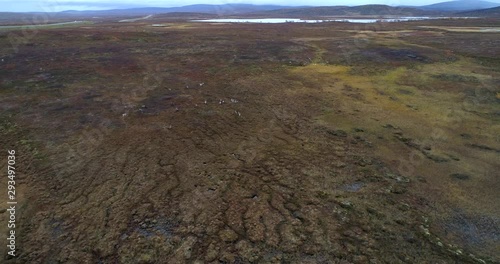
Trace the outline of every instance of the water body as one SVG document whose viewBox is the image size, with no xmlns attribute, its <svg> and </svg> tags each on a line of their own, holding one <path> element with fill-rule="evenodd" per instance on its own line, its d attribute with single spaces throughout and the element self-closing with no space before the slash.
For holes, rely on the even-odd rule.
<svg viewBox="0 0 500 264">
<path fill-rule="evenodd" d="M 481 29 L 482 32 L 500 32 L 500 28 L 489 28 L 487 29 Z"/>
<path fill-rule="evenodd" d="M 317 20 L 310 20 L 291 18 L 275 18 L 253 19 L 219 19 L 197 20 L 191 20 L 197 22 L 225 23 L 311 23 L 334 22 L 364 23 L 389 22 L 398 22 L 411 21 L 433 19 L 438 19 L 439 17 L 434 18 L 428 17 L 403 17 L 399 18 L 395 18 L 373 19 L 355 19 L 341 18 L 337 19 Z"/>
</svg>

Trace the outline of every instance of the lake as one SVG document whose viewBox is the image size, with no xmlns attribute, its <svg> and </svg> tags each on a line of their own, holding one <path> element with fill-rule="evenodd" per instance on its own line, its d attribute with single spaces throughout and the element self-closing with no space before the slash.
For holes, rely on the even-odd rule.
<svg viewBox="0 0 500 264">
<path fill-rule="evenodd" d="M 398 18 L 394 18 L 372 19 L 341 18 L 337 19 L 315 20 L 311 20 L 291 18 L 274 18 L 252 19 L 218 19 L 196 20 L 191 21 L 198 22 L 223 23 L 311 23 L 334 22 L 364 23 L 389 22 L 397 22 L 412 21 L 432 19 L 437 19 L 440 17 L 433 17 L 435 18 L 427 17 L 402 17 Z"/>
</svg>

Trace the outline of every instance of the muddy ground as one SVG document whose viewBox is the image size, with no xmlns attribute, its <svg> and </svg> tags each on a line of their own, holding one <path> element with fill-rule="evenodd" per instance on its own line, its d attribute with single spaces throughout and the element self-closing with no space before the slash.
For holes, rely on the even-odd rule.
<svg viewBox="0 0 500 264">
<path fill-rule="evenodd" d="M 498 263 L 500 259 L 500 87 L 500 34 L 493 32 L 445 30 L 449 27 L 500 27 L 500 20 L 425 21 L 366 25 L 342 23 L 301 24 L 212 24 L 163 21 L 164 25 L 153 27 L 145 20 L 132 23 L 99 23 L 29 32 L 0 30 L 0 130 L 2 179 L 0 189 L 6 194 L 7 149 L 17 150 L 17 258 L 10 258 L 2 245 L 3 263 Z M 7 195 L 0 195 L 0 232 L 7 235 Z"/>
</svg>

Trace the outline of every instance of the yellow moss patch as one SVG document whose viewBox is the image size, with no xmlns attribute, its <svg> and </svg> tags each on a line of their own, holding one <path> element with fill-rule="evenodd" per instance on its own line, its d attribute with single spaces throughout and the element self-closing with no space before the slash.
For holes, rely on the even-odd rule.
<svg viewBox="0 0 500 264">
<path fill-rule="evenodd" d="M 343 66 L 335 65 L 335 66 L 320 64 L 311 64 L 305 67 L 299 67 L 292 69 L 292 73 L 305 74 L 303 73 L 320 74 L 347 74 L 347 73 L 350 69 L 351 68 L 347 66 Z"/>
<path fill-rule="evenodd" d="M 371 127 L 376 130 L 380 130 L 381 124 L 377 120 L 389 120 L 384 122 L 391 122 L 408 128 L 415 137 L 427 137 L 429 131 L 436 128 L 443 129 L 451 133 L 455 127 L 465 122 L 477 122 L 477 124 L 485 124 L 489 121 L 476 116 L 464 109 L 464 94 L 446 88 L 455 86 L 453 81 L 443 80 L 436 81 L 435 74 L 473 76 L 479 80 L 486 80 L 492 77 L 483 74 L 471 73 L 470 69 L 478 66 L 471 62 L 462 60 L 454 63 L 442 63 L 428 64 L 413 68 L 400 67 L 382 74 L 367 76 L 361 76 L 350 74 L 351 67 L 336 65 L 313 64 L 305 67 L 292 68 L 291 73 L 299 76 L 298 79 L 305 79 L 307 84 L 314 83 L 313 87 L 321 87 L 324 99 L 329 102 L 332 108 L 324 107 L 323 114 L 314 120 L 325 125 L 329 124 L 349 130 L 356 126 Z M 413 82 L 422 86 L 412 86 Z M 495 96 L 500 97 L 500 92 Z"/>
</svg>

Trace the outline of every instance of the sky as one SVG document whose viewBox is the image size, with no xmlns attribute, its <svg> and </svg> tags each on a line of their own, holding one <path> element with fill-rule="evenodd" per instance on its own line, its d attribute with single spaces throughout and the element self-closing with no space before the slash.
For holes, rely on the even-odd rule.
<svg viewBox="0 0 500 264">
<path fill-rule="evenodd" d="M 397 6 L 400 5 L 413 5 L 417 6 L 431 4 L 449 0 L 144 0 L 140 1 L 134 0 L 0 0 L 0 11 L 17 12 L 31 12 L 35 11 L 44 12 L 57 12 L 67 10 L 99 10 L 140 7 L 173 7 L 194 4 L 223 4 L 234 3 L 257 4 L 269 4 L 293 6 L 322 6 L 345 5 L 382 4 Z M 500 0 L 488 0 L 492 2 L 500 3 Z"/>
</svg>

